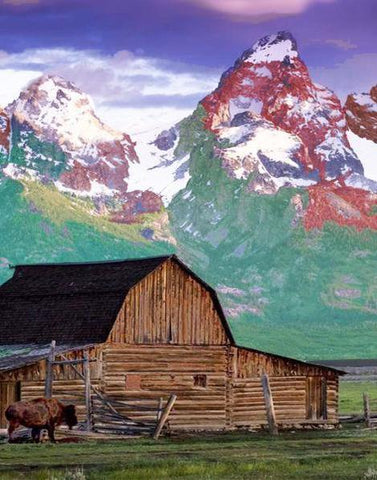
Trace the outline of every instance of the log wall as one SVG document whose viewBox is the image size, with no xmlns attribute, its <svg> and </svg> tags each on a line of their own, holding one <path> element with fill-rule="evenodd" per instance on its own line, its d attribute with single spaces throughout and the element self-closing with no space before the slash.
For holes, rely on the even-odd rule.
<svg viewBox="0 0 377 480">
<path fill-rule="evenodd" d="M 225 330 L 214 304 L 210 293 L 206 288 L 184 270 L 173 260 L 168 260 L 153 272 L 131 289 L 126 298 L 109 337 L 109 341 L 115 343 L 142 344 L 224 345 L 229 343 Z"/>
<path fill-rule="evenodd" d="M 256 427 L 266 424 L 266 413 L 261 380 L 261 375 L 265 372 L 269 377 L 271 391 L 274 403 L 277 423 L 282 425 L 320 423 L 338 423 L 338 378 L 334 371 L 323 368 L 263 353 L 241 348 L 234 348 L 233 359 L 234 368 L 233 389 L 233 405 L 230 423 L 235 427 Z M 324 406 L 326 414 L 322 415 Z"/>
<path fill-rule="evenodd" d="M 236 351 L 234 355 L 235 359 L 235 375 L 239 378 L 246 378 L 259 376 L 265 373 L 270 376 L 323 376 L 327 378 L 335 378 L 335 373 L 331 370 L 318 366 L 309 364 L 278 356 L 240 347 L 233 347 Z"/>
<path fill-rule="evenodd" d="M 21 400 L 30 400 L 44 396 L 45 390 L 46 366 L 46 360 L 41 360 L 33 364 L 20 368 L 0 373 L 0 385 L 6 385 L 13 386 L 17 384 Z M 79 421 L 85 421 L 85 407 L 84 382 L 74 370 L 68 365 L 55 365 L 53 368 L 53 396 L 67 404 L 71 403 L 76 405 Z M 93 386 L 100 386 L 100 380 L 102 373 L 102 352 L 101 347 L 94 347 L 89 350 L 90 359 L 97 359 L 97 362 L 90 362 L 90 374 Z M 83 350 L 69 352 L 64 354 L 67 359 L 83 359 Z M 15 398 L 7 400 L 6 404 L 0 400 L 0 410 L 4 410 L 8 404 L 14 402 Z M 82 372 L 82 363 L 75 366 L 81 374 Z M 0 423 L 5 426 L 4 416 Z M 58 354 L 56 360 L 62 359 Z"/>
<path fill-rule="evenodd" d="M 171 429 L 192 429 L 200 430 L 223 429 L 226 425 L 226 417 L 225 406 L 226 402 L 227 362 L 227 346 L 214 346 L 210 347 L 162 345 L 161 346 L 112 344 L 107 345 L 103 353 L 104 357 L 103 388 L 107 396 L 111 399 L 146 404 L 156 407 L 161 396 L 165 401 L 173 392 L 178 396 L 177 400 L 168 422 Z"/>
<path fill-rule="evenodd" d="M 217 430 L 241 428 L 258 428 L 266 424 L 266 413 L 260 374 L 265 371 L 269 376 L 272 395 L 275 406 L 276 418 L 279 425 L 290 425 L 337 422 L 338 380 L 334 372 L 318 367 L 307 366 L 293 361 L 286 366 L 284 359 L 231 346 L 141 345 L 117 343 L 108 343 L 91 350 L 91 357 L 99 360 L 90 364 L 92 383 L 111 400 L 126 402 L 125 408 L 116 407 L 120 413 L 134 420 L 154 420 L 160 399 L 165 403 L 173 392 L 178 398 L 168 422 L 170 430 Z M 77 407 L 80 422 L 85 420 L 84 381 L 67 365 L 54 367 L 53 395 L 66 403 L 74 403 Z M 46 370 L 45 360 L 35 364 L 2 374 L 0 378 L 2 385 L 20 383 L 21 399 L 26 400 L 43 396 Z M 321 409 L 323 404 L 322 391 L 325 380 L 327 418 L 321 418 Z M 71 352 L 69 358 L 82 358 L 82 352 Z"/>
</svg>

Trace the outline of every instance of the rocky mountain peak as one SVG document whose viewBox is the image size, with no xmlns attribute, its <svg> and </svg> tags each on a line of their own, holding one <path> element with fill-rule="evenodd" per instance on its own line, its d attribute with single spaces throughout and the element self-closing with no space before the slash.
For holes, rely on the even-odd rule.
<svg viewBox="0 0 377 480">
<path fill-rule="evenodd" d="M 355 93 L 348 95 L 345 105 L 347 123 L 352 132 L 361 138 L 367 139 L 377 143 L 377 85 L 372 87 L 369 93 L 361 93 L 357 94 Z"/>
<path fill-rule="evenodd" d="M 135 149 L 135 144 L 127 134 L 117 131 L 106 125 L 96 116 L 92 99 L 72 83 L 58 76 L 52 75 L 44 75 L 29 84 L 14 102 L 7 107 L 3 117 L 0 111 L 0 125 L 9 141 L 10 125 L 12 133 L 12 149 L 7 149 L 0 134 L 0 149 L 6 153 L 1 160 L 4 174 L 18 180 L 26 177 L 32 180 L 53 183 L 58 190 L 77 196 L 95 198 L 108 203 L 117 203 L 126 205 L 128 200 L 133 199 L 126 211 L 117 209 L 113 220 L 120 222 L 129 222 L 143 212 L 158 212 L 162 204 L 160 198 L 143 191 L 131 191 L 128 187 L 130 164 L 139 162 Z"/>
<path fill-rule="evenodd" d="M 298 57 L 297 43 L 292 34 L 287 31 L 280 31 L 275 34 L 268 35 L 255 42 L 251 49 L 246 50 L 241 56 L 241 60 L 243 61 L 255 63 L 264 62 L 270 62 L 277 61 L 281 62 L 285 61 L 289 63 L 289 59 Z"/>
<path fill-rule="evenodd" d="M 289 32 L 280 32 L 261 38 L 236 61 L 235 65 L 223 75 L 217 89 L 201 101 L 206 112 L 205 127 L 220 136 L 222 129 L 231 127 L 237 115 L 244 112 L 251 112 L 269 122 L 269 135 L 271 131 L 271 125 L 278 129 L 296 137 L 302 147 L 292 149 L 291 160 L 300 167 L 304 173 L 300 178 L 314 182 L 332 180 L 352 173 L 363 174 L 362 164 L 351 149 L 346 134 L 347 129 L 344 112 L 339 99 L 332 91 L 313 82 L 305 64 L 298 54 L 296 41 Z M 285 177 L 286 168 L 280 168 L 280 176 Z M 275 176 L 279 176 L 278 169 L 274 168 Z M 234 136 L 227 130 L 227 137 Z M 250 140 L 250 128 L 248 128 L 248 140 Z"/>
</svg>

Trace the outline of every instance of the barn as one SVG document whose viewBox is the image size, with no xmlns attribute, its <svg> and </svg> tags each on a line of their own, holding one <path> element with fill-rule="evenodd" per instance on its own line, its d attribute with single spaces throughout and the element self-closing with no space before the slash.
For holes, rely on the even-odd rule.
<svg viewBox="0 0 377 480">
<path fill-rule="evenodd" d="M 270 406 L 276 426 L 335 425 L 338 421 L 338 382 L 340 372 L 334 369 L 239 346 L 235 343 L 215 291 L 174 255 L 144 259 L 91 263 L 23 265 L 16 266 L 13 277 L 0 287 L 0 426 L 5 427 L 4 409 L 12 401 L 43 396 L 48 382 L 53 396 L 76 404 L 81 417 L 98 429 L 121 424 L 126 431 L 128 427 L 146 426 L 160 419 L 170 398 L 177 397 L 165 426 L 172 431 L 226 430 L 264 427 L 271 418 Z M 56 345 L 50 346 L 53 339 Z"/>
</svg>

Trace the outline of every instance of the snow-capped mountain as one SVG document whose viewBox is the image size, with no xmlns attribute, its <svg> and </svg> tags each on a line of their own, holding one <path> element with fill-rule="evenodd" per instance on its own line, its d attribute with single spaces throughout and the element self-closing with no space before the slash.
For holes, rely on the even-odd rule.
<svg viewBox="0 0 377 480">
<path fill-rule="evenodd" d="M 112 216 L 116 222 L 129 222 L 140 213 L 160 211 L 162 204 L 160 198 L 151 192 L 131 191 L 128 185 L 130 165 L 140 163 L 135 151 L 135 145 L 127 134 L 118 132 L 104 124 L 96 115 L 91 99 L 74 85 L 57 76 L 42 76 L 27 87 L 14 102 L 7 107 L 0 118 L 0 128 L 4 128 L 4 138 L 9 138 L 9 125 L 11 125 L 11 149 L 8 149 L 9 157 L 3 170 L 5 174 L 13 178 L 30 178 L 40 181 L 53 183 L 58 190 L 86 198 L 101 199 L 101 208 L 110 200 L 117 202 L 120 207 Z"/>
<path fill-rule="evenodd" d="M 217 89 L 201 102 L 206 112 L 205 126 L 222 138 L 228 139 L 231 145 L 218 152 L 228 166 L 233 161 L 236 167 L 241 163 L 253 164 L 256 175 L 250 188 L 261 193 L 274 193 L 282 186 L 296 186 L 316 184 L 321 181 L 332 180 L 351 173 L 363 174 L 363 166 L 350 147 L 346 134 L 345 116 L 340 102 L 334 93 L 312 81 L 306 66 L 298 54 L 296 42 L 289 32 L 279 32 L 278 34 L 265 37 L 255 43 L 251 49 L 245 51 L 230 69 L 224 73 Z M 253 149 L 248 148 L 253 143 Z"/>
</svg>

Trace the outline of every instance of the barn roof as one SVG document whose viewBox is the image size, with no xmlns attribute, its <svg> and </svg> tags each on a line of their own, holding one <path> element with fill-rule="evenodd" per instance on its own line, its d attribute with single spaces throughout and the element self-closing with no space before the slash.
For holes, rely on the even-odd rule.
<svg viewBox="0 0 377 480">
<path fill-rule="evenodd" d="M 171 256 L 163 256 L 143 259 L 93 263 L 24 265 L 16 265 L 14 276 L 0 287 L 0 345 L 19 344 L 48 344 L 53 338 L 59 344 L 101 343 L 106 340 L 128 291 Z"/>
</svg>

